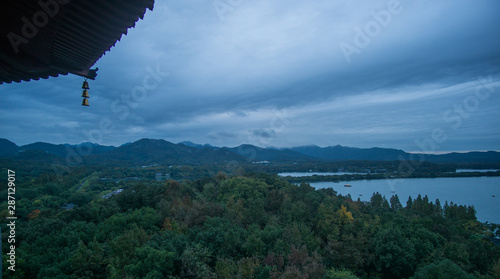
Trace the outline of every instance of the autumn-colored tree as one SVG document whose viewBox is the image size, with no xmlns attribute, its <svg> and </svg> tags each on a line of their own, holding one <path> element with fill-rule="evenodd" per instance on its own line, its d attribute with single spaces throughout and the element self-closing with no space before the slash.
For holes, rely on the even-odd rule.
<svg viewBox="0 0 500 279">
<path fill-rule="evenodd" d="M 38 209 L 36 209 L 34 210 L 28 214 L 28 219 L 31 220 L 35 219 L 40 215 L 41 211 Z"/>
</svg>

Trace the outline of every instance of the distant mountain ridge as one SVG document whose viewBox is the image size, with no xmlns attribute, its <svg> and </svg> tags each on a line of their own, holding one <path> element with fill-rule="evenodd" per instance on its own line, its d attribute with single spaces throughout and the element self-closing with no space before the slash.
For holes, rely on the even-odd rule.
<svg viewBox="0 0 500 279">
<path fill-rule="evenodd" d="M 121 146 L 103 154 L 93 155 L 88 157 L 88 162 L 96 163 L 101 162 L 114 162 L 118 161 L 127 162 L 131 164 L 137 164 L 146 165 L 157 164 L 172 165 L 183 164 L 194 165 L 233 161 L 244 162 L 245 158 L 226 149 L 209 147 L 205 146 L 201 147 L 192 147 L 181 143 L 176 144 L 160 139 L 142 139 L 124 146 Z"/>
<path fill-rule="evenodd" d="M 407 153 L 401 150 L 384 148 L 368 148 L 366 149 L 340 146 L 340 145 L 324 147 L 324 148 L 313 145 L 313 146 L 292 147 L 290 150 L 315 158 L 327 161 L 363 160 L 386 161 L 394 161 L 409 157 Z"/>
<path fill-rule="evenodd" d="M 237 147 L 227 149 L 252 161 L 312 161 L 316 160 L 316 159 L 308 155 L 297 152 L 289 149 L 285 149 L 281 150 L 269 148 L 263 148 L 248 144 L 244 144 Z"/>
<path fill-rule="evenodd" d="M 4 138 L 0 138 L 0 156 L 12 156 L 17 154 L 18 152 L 19 147 L 14 143 Z"/>
<path fill-rule="evenodd" d="M 189 147 L 202 148 L 206 148 L 219 149 L 219 147 L 213 146 L 209 144 L 197 144 L 190 141 L 183 141 L 178 143 L 178 144 L 182 144 Z"/>
<path fill-rule="evenodd" d="M 183 164 L 192 165 L 229 162 L 261 162 L 266 161 L 273 162 L 305 162 L 322 161 L 331 162 L 352 160 L 379 161 L 422 160 L 433 163 L 500 163 L 500 153 L 495 151 L 483 152 L 453 153 L 436 155 L 424 154 L 411 154 L 402 150 L 386 148 L 356 148 L 337 145 L 335 146 L 321 147 L 314 145 L 285 148 L 263 148 L 248 144 L 244 144 L 236 147 L 218 147 L 207 144 L 198 144 L 188 141 L 184 141 L 176 144 L 160 139 L 142 139 L 135 142 L 124 144 L 118 147 L 101 145 L 89 143 L 83 143 L 78 145 L 62 144 L 53 144 L 41 142 L 20 146 L 6 139 L 0 139 L 0 157 L 11 157 L 28 158 L 32 156 L 41 157 L 45 154 L 65 159 L 70 154 L 77 154 L 84 158 L 85 162 L 93 164 L 125 162 L 132 165 L 145 164 L 163 164 L 176 165 Z"/>
<path fill-rule="evenodd" d="M 19 146 L 12 142 L 6 139 L 0 139 L 0 156 L 11 155 L 16 155 L 23 152 L 30 151 L 36 151 L 53 155 L 64 158 L 70 153 L 79 153 L 84 155 L 99 154 L 107 152 L 112 150 L 117 147 L 111 146 L 107 146 L 86 142 L 77 145 L 65 144 L 54 144 L 42 142 L 38 142 L 21 146 Z"/>
<path fill-rule="evenodd" d="M 424 156 L 429 158 L 424 160 L 434 163 L 452 163 L 456 162 L 469 163 L 499 163 L 500 159 L 500 152 L 491 151 L 483 152 L 479 152 L 475 151 L 473 152 L 463 153 L 459 153 L 455 152 L 446 154 L 438 155 L 428 155 Z"/>
</svg>

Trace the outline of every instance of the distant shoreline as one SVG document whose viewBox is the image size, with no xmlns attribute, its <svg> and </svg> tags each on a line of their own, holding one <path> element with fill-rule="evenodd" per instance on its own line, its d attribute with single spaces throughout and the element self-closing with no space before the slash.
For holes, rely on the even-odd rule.
<svg viewBox="0 0 500 279">
<path fill-rule="evenodd" d="M 479 171 L 475 172 L 463 172 L 453 173 L 449 172 L 435 173 L 424 174 L 420 173 L 416 174 L 411 174 L 409 175 L 404 173 L 400 174 L 354 174 L 332 175 L 318 175 L 297 177 L 287 176 L 280 176 L 280 178 L 289 182 L 294 183 L 299 183 L 306 182 L 304 183 L 315 182 L 325 182 L 348 181 L 366 180 L 383 179 L 391 179 L 414 178 L 430 178 L 453 177 L 496 177 L 500 176 L 500 171 L 492 172 L 482 172 Z"/>
</svg>

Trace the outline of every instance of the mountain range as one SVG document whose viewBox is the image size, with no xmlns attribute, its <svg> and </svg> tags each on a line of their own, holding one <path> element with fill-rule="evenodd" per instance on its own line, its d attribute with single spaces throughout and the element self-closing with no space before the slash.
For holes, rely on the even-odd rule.
<svg viewBox="0 0 500 279">
<path fill-rule="evenodd" d="M 68 153 L 72 152 L 72 150 L 79 150 L 77 151 L 86 155 L 97 154 L 104 153 L 112 150 L 117 147 L 111 146 L 106 146 L 95 144 L 88 142 L 82 143 L 77 145 L 63 144 L 53 144 L 41 142 L 38 142 L 22 146 L 18 146 L 14 143 L 6 139 L 0 139 L 0 156 L 9 156 L 16 155 L 21 152 L 33 150 L 40 151 L 60 157 L 66 157 Z"/>
<path fill-rule="evenodd" d="M 73 156 L 78 156 L 88 163 L 96 164 L 100 163 L 111 164 L 118 163 L 122 164 L 139 165 L 159 164 L 166 165 L 194 165 L 212 163 L 235 162 L 244 163 L 268 161 L 273 163 L 325 161 L 329 162 L 353 160 L 376 161 L 421 160 L 434 163 L 500 163 L 500 153 L 495 151 L 483 152 L 451 153 L 438 155 L 420 154 L 411 154 L 402 150 L 386 148 L 359 148 L 340 146 L 319 147 L 314 145 L 288 148 L 263 148 L 248 144 L 244 144 L 237 147 L 218 147 L 207 144 L 203 145 L 186 141 L 175 144 L 161 139 L 143 139 L 117 147 L 100 145 L 86 142 L 78 145 L 45 143 L 41 142 L 20 146 L 6 139 L 0 139 L 0 157 L 21 158 L 27 158 L 34 157 L 39 158 L 48 157 L 67 158 Z"/>
</svg>

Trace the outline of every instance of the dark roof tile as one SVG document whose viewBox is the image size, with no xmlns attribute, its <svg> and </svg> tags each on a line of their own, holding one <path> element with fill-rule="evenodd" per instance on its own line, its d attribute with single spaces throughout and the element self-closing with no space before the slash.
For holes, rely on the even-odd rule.
<svg viewBox="0 0 500 279">
<path fill-rule="evenodd" d="M 53 0 L 43 1 L 21 0 L 2 0 L 0 14 L 0 84 L 13 82 L 28 81 L 34 79 L 53 77 L 70 73 L 88 77 L 88 71 L 102 55 L 118 42 L 122 35 L 127 33 L 128 28 L 134 27 L 139 18 L 143 19 L 146 9 L 153 10 L 154 0 L 108 0 L 104 1 L 96 0 Z M 49 12 L 40 6 L 39 2 L 51 3 Z M 29 34 L 30 23 L 37 31 L 36 35 Z M 49 14 L 55 10 L 57 4 L 58 10 L 53 17 Z M 34 14 L 39 14 L 38 22 L 34 22 Z M 11 43 L 11 39 L 18 45 Z"/>
</svg>

